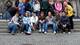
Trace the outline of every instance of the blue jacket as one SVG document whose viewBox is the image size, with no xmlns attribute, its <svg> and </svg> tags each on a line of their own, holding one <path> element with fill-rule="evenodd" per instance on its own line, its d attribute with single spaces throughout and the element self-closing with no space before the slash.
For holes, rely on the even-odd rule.
<svg viewBox="0 0 80 45">
<path fill-rule="evenodd" d="M 30 17 L 25 16 L 24 18 L 23 16 L 23 23 L 25 24 L 29 24 L 30 25 L 31 24 Z"/>
<path fill-rule="evenodd" d="M 19 13 L 20 15 L 24 15 L 25 13 L 25 7 L 24 3 L 19 3 L 18 8 L 19 6 Z"/>
<path fill-rule="evenodd" d="M 24 2 L 25 8 L 26 6 L 25 11 L 30 11 L 31 13 L 31 7 L 30 3 L 25 3 Z"/>
</svg>

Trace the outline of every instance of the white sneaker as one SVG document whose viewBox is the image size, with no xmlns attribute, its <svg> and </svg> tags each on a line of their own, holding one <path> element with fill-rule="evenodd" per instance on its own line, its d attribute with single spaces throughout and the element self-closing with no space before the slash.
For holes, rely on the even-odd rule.
<svg viewBox="0 0 80 45">
<path fill-rule="evenodd" d="M 31 34 L 31 32 L 26 32 L 29 34 Z"/>
<path fill-rule="evenodd" d="M 47 32 L 44 32 L 44 34 L 47 34 Z"/>
<path fill-rule="evenodd" d="M 44 29 L 42 29 L 42 32 L 44 32 Z"/>
<path fill-rule="evenodd" d="M 71 32 L 68 32 L 68 34 L 71 34 Z"/>
<path fill-rule="evenodd" d="M 38 31 L 41 32 L 41 29 Z"/>
<path fill-rule="evenodd" d="M 23 34 L 25 32 L 20 32 Z"/>
<path fill-rule="evenodd" d="M 54 31 L 54 34 L 56 34 L 56 31 Z"/>
</svg>

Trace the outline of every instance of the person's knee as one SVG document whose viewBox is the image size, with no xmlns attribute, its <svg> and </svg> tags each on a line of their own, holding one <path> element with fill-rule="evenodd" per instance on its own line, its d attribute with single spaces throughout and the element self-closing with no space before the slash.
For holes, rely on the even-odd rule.
<svg viewBox="0 0 80 45">
<path fill-rule="evenodd" d="M 17 24 L 14 24 L 13 27 L 16 31 L 17 29 Z"/>
<path fill-rule="evenodd" d="M 57 28 L 57 24 L 55 23 L 53 23 L 53 28 Z"/>
</svg>

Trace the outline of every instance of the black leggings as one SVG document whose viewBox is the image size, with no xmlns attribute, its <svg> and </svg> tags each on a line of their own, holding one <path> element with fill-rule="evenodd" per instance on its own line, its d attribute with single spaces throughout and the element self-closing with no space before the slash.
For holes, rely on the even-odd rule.
<svg viewBox="0 0 80 45">
<path fill-rule="evenodd" d="M 73 19 L 72 15 L 70 18 L 69 16 L 70 24 L 70 29 L 74 29 Z"/>
</svg>

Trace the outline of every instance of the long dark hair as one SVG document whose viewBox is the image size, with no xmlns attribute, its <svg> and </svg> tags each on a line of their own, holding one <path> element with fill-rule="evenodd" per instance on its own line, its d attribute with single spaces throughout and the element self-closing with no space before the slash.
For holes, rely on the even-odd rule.
<svg viewBox="0 0 80 45">
<path fill-rule="evenodd" d="M 73 6 L 69 1 L 68 4 L 69 5 L 73 8 Z"/>
</svg>

